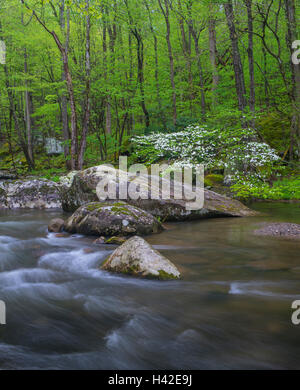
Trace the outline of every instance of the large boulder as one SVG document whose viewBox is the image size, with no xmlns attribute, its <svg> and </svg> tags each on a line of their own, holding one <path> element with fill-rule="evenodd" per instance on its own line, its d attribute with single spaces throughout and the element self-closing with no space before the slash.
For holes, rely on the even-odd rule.
<svg viewBox="0 0 300 390">
<path fill-rule="evenodd" d="M 16 209 L 20 208 L 39 209 L 45 209 L 60 208 L 62 207 L 59 186 L 54 182 L 44 179 L 33 179 L 30 180 L 4 181 L 0 182 L 0 209 Z"/>
<path fill-rule="evenodd" d="M 128 198 L 125 202 L 140 208 L 165 221 L 181 221 L 205 218 L 218 217 L 239 217 L 256 215 L 257 213 L 251 210 L 238 201 L 205 189 L 204 197 L 205 199 L 203 208 L 199 210 L 186 210 L 186 201 L 172 198 L 168 200 L 162 199 L 160 190 L 158 188 L 157 193 L 159 194 L 158 199 L 138 199 L 136 200 Z M 65 211 L 74 211 L 79 207 L 88 202 L 94 202 L 99 200 L 96 190 L 98 184 L 103 178 L 111 183 L 115 183 L 118 191 L 121 185 L 128 185 L 138 177 L 133 174 L 127 174 L 126 172 L 108 167 L 101 166 L 97 166 L 79 172 L 75 175 L 69 188 L 62 191 L 62 206 Z M 142 179 L 143 192 L 150 192 L 150 188 L 148 184 L 150 176 Z"/>
<path fill-rule="evenodd" d="M 64 230 L 70 233 L 76 233 L 88 235 L 112 237 L 113 236 L 129 236 L 137 234 L 144 235 L 161 232 L 163 228 L 160 222 L 150 214 L 143 210 L 137 208 L 124 202 L 118 201 L 120 202 L 99 202 L 89 203 L 82 206 L 67 220 L 64 226 Z"/>
<path fill-rule="evenodd" d="M 101 267 L 101 269 L 112 272 L 120 273 L 139 277 L 164 280 L 179 279 L 180 277 L 180 273 L 174 264 L 156 250 L 141 237 L 135 236 L 128 240 L 111 254 Z"/>
</svg>

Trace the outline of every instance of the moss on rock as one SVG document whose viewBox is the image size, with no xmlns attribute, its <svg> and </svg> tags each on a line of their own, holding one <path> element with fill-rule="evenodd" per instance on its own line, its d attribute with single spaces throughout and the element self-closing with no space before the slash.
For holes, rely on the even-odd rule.
<svg viewBox="0 0 300 390">
<path fill-rule="evenodd" d="M 136 207 L 129 205 L 124 202 L 95 202 L 86 204 L 78 209 L 68 220 L 65 225 L 65 230 L 71 233 L 76 233 L 90 235 L 110 237 L 117 236 L 125 237 L 137 234 L 145 235 L 159 232 L 163 230 L 161 223 L 154 217 L 150 214 Z"/>
</svg>

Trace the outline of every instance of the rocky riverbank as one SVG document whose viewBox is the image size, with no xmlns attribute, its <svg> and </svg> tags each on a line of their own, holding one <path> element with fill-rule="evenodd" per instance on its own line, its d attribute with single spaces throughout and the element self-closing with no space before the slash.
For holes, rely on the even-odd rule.
<svg viewBox="0 0 300 390">
<path fill-rule="evenodd" d="M 96 191 L 98 183 L 103 179 L 110 183 L 116 184 L 117 188 L 124 186 L 128 187 L 133 181 L 138 179 L 137 175 L 131 174 L 108 167 L 104 173 L 103 166 L 96 166 L 82 171 L 72 172 L 66 176 L 61 178 L 59 183 L 44 179 L 34 178 L 27 178 L 23 180 L 0 179 L 0 209 L 10 209 L 27 208 L 36 209 L 61 208 L 65 211 L 70 212 L 74 212 L 86 203 L 95 202 L 99 201 Z M 171 199 L 164 200 L 159 187 L 157 190 L 157 199 L 150 199 L 149 177 L 146 177 L 138 181 L 142 186 L 142 191 L 149 195 L 147 199 L 133 199 L 129 198 L 125 201 L 131 205 L 139 208 L 149 213 L 162 221 L 183 221 L 196 219 L 222 217 L 239 217 L 256 215 L 256 213 L 238 201 L 205 189 L 204 194 L 204 206 L 199 210 L 187 210 L 186 205 L 187 201 L 175 199 L 171 192 Z"/>
</svg>

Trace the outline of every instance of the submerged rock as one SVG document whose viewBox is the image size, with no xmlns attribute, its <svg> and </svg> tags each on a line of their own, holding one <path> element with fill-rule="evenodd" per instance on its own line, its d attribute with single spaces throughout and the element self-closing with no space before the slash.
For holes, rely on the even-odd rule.
<svg viewBox="0 0 300 390">
<path fill-rule="evenodd" d="M 48 231 L 54 233 L 58 233 L 62 232 L 64 225 L 64 220 L 60 219 L 61 218 L 56 218 L 51 220 L 48 226 Z"/>
<path fill-rule="evenodd" d="M 105 237 L 100 237 L 95 240 L 93 242 L 94 245 L 101 245 L 105 243 Z"/>
<path fill-rule="evenodd" d="M 141 237 L 135 236 L 128 240 L 111 254 L 101 267 L 101 269 L 112 272 L 120 273 L 139 277 L 163 280 L 180 279 L 180 273 L 174 264 L 156 250 Z"/>
<path fill-rule="evenodd" d="M 162 199 L 160 188 L 157 188 L 158 199 L 150 199 L 150 195 L 147 199 L 126 199 L 127 203 L 140 208 L 159 218 L 163 221 L 181 221 L 217 217 L 239 217 L 257 215 L 255 211 L 251 210 L 240 202 L 208 190 L 204 191 L 204 207 L 199 210 L 186 210 L 186 201 L 176 199 L 171 195 L 171 199 L 167 200 Z M 126 172 L 108 167 L 101 166 L 97 166 L 79 172 L 73 177 L 73 181 L 70 187 L 62 190 L 62 206 L 65 211 L 74 211 L 79 207 L 86 203 L 99 201 L 96 191 L 97 185 L 102 179 L 106 179 L 108 182 L 116 184 L 118 190 L 121 186 L 129 186 L 131 182 L 138 177 L 133 174 L 127 174 Z M 138 180 L 141 182 L 141 188 L 144 193 L 150 193 L 150 188 L 149 184 L 151 176 L 144 176 Z M 117 193 L 117 199 L 119 194 Z"/>
<path fill-rule="evenodd" d="M 16 209 L 20 208 L 39 209 L 61 208 L 61 199 L 59 186 L 54 182 L 44 179 L 34 179 L 30 180 L 21 180 L 0 182 L 0 209 Z"/>
<path fill-rule="evenodd" d="M 110 237 L 115 236 L 129 236 L 137 234 L 144 235 L 161 232 L 163 229 L 159 221 L 155 219 L 152 215 L 140 209 L 122 202 L 96 202 L 86 204 L 79 208 L 66 222 L 64 228 L 68 232 L 89 235 Z"/>
</svg>

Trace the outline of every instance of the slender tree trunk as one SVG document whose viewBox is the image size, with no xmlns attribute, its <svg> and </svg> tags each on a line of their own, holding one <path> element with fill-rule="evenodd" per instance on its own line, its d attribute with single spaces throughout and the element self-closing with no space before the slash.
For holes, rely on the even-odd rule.
<svg viewBox="0 0 300 390">
<path fill-rule="evenodd" d="M 212 71 L 212 79 L 213 77 L 212 87 L 211 92 L 212 90 L 212 95 L 213 105 L 215 106 L 217 102 L 217 90 L 219 82 L 219 76 L 217 68 L 217 51 L 216 28 L 216 20 L 214 16 L 214 11 L 212 3 L 210 1 L 209 6 L 209 18 L 208 22 L 209 34 L 209 48 L 210 60 Z"/>
<path fill-rule="evenodd" d="M 197 62 L 199 74 L 200 87 L 201 99 L 201 106 L 202 120 L 205 120 L 206 110 L 206 103 L 204 87 L 205 86 L 204 79 L 203 70 L 201 61 L 201 57 L 199 45 L 199 36 L 194 29 L 190 27 L 191 28 L 191 32 L 194 40 L 195 50 L 197 58 Z"/>
<path fill-rule="evenodd" d="M 129 65 L 129 87 L 130 99 L 133 99 L 135 94 L 134 89 L 132 86 L 133 75 L 134 69 L 133 59 L 132 44 L 132 35 L 130 31 L 129 30 L 128 39 L 128 45 Z M 134 128 L 135 124 L 135 117 L 133 112 L 131 112 L 130 115 L 128 123 L 128 127 L 127 131 L 128 135 L 130 135 L 133 128 Z"/>
<path fill-rule="evenodd" d="M 265 101 L 268 108 L 270 105 L 269 92 L 268 88 L 267 75 L 268 74 L 267 69 L 268 64 L 267 61 L 267 55 L 265 47 L 262 44 L 263 62 L 263 66 L 264 84 L 264 91 Z"/>
<path fill-rule="evenodd" d="M 230 38 L 232 47 L 232 53 L 233 65 L 235 77 L 235 83 L 239 109 L 242 111 L 244 110 L 247 104 L 246 99 L 246 92 L 243 69 L 241 59 L 238 43 L 238 39 L 235 26 L 234 19 L 234 12 L 232 2 L 232 0 L 230 0 L 224 4 L 225 13 L 230 34 Z"/>
<path fill-rule="evenodd" d="M 193 79 L 192 70 L 191 47 L 191 35 L 190 26 L 192 22 L 190 19 L 188 22 L 188 39 L 187 37 L 185 29 L 185 20 L 183 16 L 183 10 L 181 2 L 181 0 L 178 0 L 178 5 L 180 17 L 179 15 L 178 20 L 180 28 L 182 43 L 183 53 L 186 63 L 187 70 L 188 74 L 189 96 L 190 107 L 191 115 L 193 115 L 193 102 L 194 98 L 193 89 Z M 189 8 L 189 12 L 190 14 L 190 10 Z"/>
<path fill-rule="evenodd" d="M 71 113 L 71 169 L 76 171 L 77 167 L 78 141 L 78 137 L 77 116 L 75 99 L 71 74 L 69 68 L 68 55 L 64 49 L 55 33 L 53 31 L 53 36 L 57 44 L 61 51 L 63 59 L 64 69 L 66 77 L 67 84 L 70 103 Z"/>
<path fill-rule="evenodd" d="M 26 133 L 27 143 L 28 155 L 31 162 L 30 167 L 34 168 L 35 164 L 34 163 L 33 144 L 32 135 L 31 111 L 31 103 L 30 94 L 28 90 L 28 81 L 26 77 L 25 82 L 25 113 Z M 28 59 L 27 50 L 25 47 L 24 52 L 24 70 L 25 78 L 28 73 Z"/>
<path fill-rule="evenodd" d="M 170 36 L 171 32 L 170 30 L 169 9 L 169 5 L 168 0 L 164 0 L 165 9 L 162 4 L 162 0 L 158 0 L 159 5 L 164 16 L 166 25 L 167 32 L 166 33 L 166 38 L 168 49 L 169 60 L 170 66 L 170 77 L 172 89 L 172 95 L 173 117 L 173 122 L 174 126 L 176 126 L 177 120 L 177 99 L 175 83 L 174 65 L 174 61 L 172 48 Z"/>
<path fill-rule="evenodd" d="M 78 158 L 78 167 L 80 170 L 83 168 L 84 158 L 84 154 L 86 149 L 87 139 L 87 135 L 89 130 L 90 116 L 90 76 L 91 72 L 90 55 L 90 23 L 89 4 L 89 0 L 86 0 L 86 13 L 87 11 L 86 20 L 86 41 L 85 60 L 86 82 L 85 100 L 85 104 L 84 106 L 85 110 L 82 129 L 82 133 L 79 153 Z"/>
<path fill-rule="evenodd" d="M 158 51 L 158 39 L 153 27 L 153 23 L 150 9 L 147 0 L 144 0 L 144 3 L 148 12 L 148 14 L 150 25 L 150 29 L 153 36 L 154 49 L 155 59 L 155 75 L 156 93 L 158 106 L 158 110 L 160 118 L 161 119 L 164 126 L 166 129 L 166 121 L 164 113 L 162 107 L 162 103 L 160 90 L 159 73 Z"/>
<path fill-rule="evenodd" d="M 107 21 L 104 21 L 103 32 L 103 56 L 104 76 L 105 80 L 107 83 L 108 70 L 108 66 L 107 51 L 108 53 L 107 46 Z M 111 135 L 112 131 L 111 126 L 111 110 L 110 97 L 108 92 L 107 90 L 107 94 L 105 104 L 105 133 Z"/>
<path fill-rule="evenodd" d="M 32 131 L 31 108 L 31 99 L 29 89 L 28 81 L 27 77 L 28 73 L 28 55 L 26 47 L 24 49 L 24 63 L 25 85 L 25 91 L 24 95 L 25 105 L 25 110 L 24 114 L 26 133 L 26 137 L 28 156 L 30 160 L 30 167 L 34 168 L 34 157 L 33 148 Z M 24 25 L 23 13 L 22 11 L 21 20 L 22 25 Z"/>
<path fill-rule="evenodd" d="M 141 35 L 139 31 L 136 28 L 132 31 L 137 41 L 137 51 L 138 73 L 138 80 L 140 88 L 141 96 L 141 106 L 144 114 L 146 127 L 147 129 L 150 125 L 150 120 L 149 113 L 146 107 L 145 99 L 144 82 L 144 47 Z"/>
<path fill-rule="evenodd" d="M 137 77 L 141 95 L 141 107 L 144 113 L 146 129 L 150 126 L 150 118 L 149 113 L 147 109 L 145 101 L 144 78 L 144 46 L 140 28 L 135 26 L 134 21 L 131 14 L 127 0 L 125 0 L 126 7 L 128 15 L 130 27 L 131 32 L 136 39 L 137 43 L 137 55 L 138 73 Z"/>
<path fill-rule="evenodd" d="M 293 110 L 291 122 L 291 132 L 290 155 L 291 161 L 294 157 L 295 151 L 297 151 L 297 157 L 300 161 L 300 65 L 295 64 L 290 60 L 291 67 L 292 83 L 292 91 L 291 95 L 292 105 Z M 293 51 L 292 44 L 297 38 L 297 30 L 296 13 L 295 0 L 285 0 L 286 15 L 288 27 L 287 41 L 290 49 L 291 55 Z"/>
<path fill-rule="evenodd" d="M 69 129 L 68 106 L 67 97 L 64 91 L 61 97 L 61 106 L 62 128 L 64 144 L 64 155 L 66 159 L 66 165 L 67 169 L 71 169 L 70 162 L 68 159 L 69 153 L 70 155 L 69 145 L 70 133 Z M 69 8 L 67 11 L 67 30 L 65 33 L 65 0 L 62 0 L 60 7 L 60 25 L 63 36 L 65 36 L 65 42 L 64 44 L 66 52 L 68 53 L 69 40 L 70 30 L 70 17 Z M 66 82 L 66 77 L 63 65 L 62 68 L 62 82 Z"/>
<path fill-rule="evenodd" d="M 112 23 L 108 22 L 106 22 L 107 31 L 109 36 L 109 50 L 110 58 L 109 62 L 110 68 L 108 74 L 109 72 L 112 76 L 114 74 L 115 54 L 115 45 L 117 34 L 115 19 Z M 110 93 L 108 90 L 107 94 L 106 107 L 106 133 L 108 134 L 112 134 L 112 117 L 111 113 L 112 103 L 112 96 L 111 98 Z M 106 14 L 108 17 L 109 13 L 109 12 L 107 8 L 105 8 L 106 10 Z M 114 5 L 116 5 L 115 2 Z"/>
<path fill-rule="evenodd" d="M 252 0 L 245 0 L 246 7 L 247 7 L 248 29 L 248 58 L 249 68 L 250 86 L 250 90 L 249 107 L 251 112 L 254 113 L 255 111 L 255 87 L 254 66 L 253 41 L 253 25 L 252 4 Z"/>
</svg>

